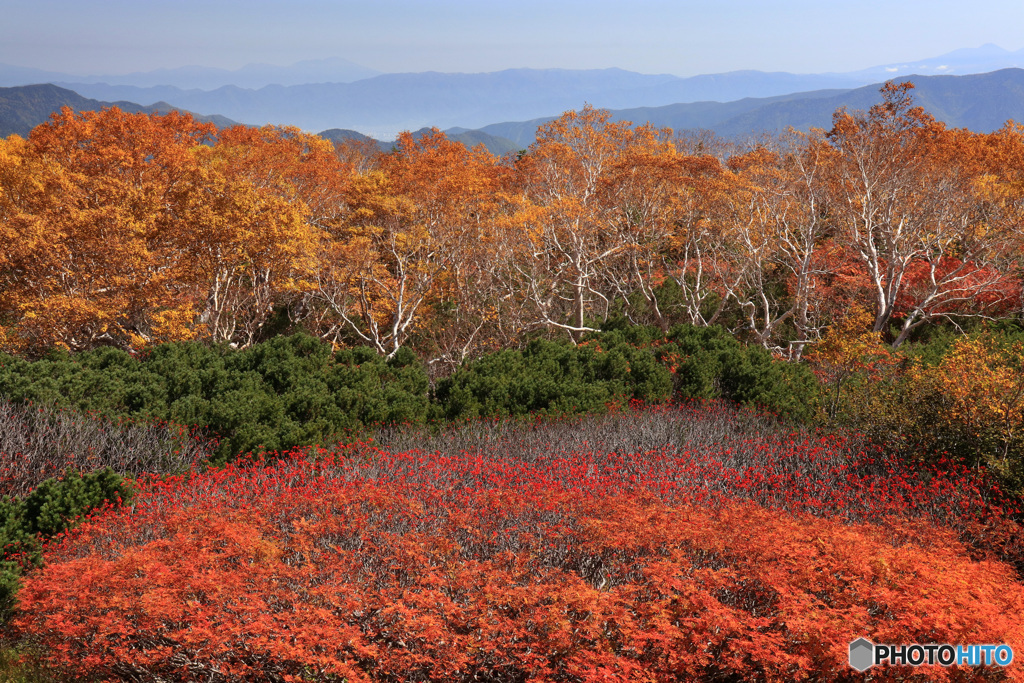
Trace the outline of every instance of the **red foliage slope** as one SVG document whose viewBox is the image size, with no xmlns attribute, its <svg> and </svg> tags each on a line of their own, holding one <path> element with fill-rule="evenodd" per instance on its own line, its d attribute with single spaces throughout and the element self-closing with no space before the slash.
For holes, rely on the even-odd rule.
<svg viewBox="0 0 1024 683">
<path fill-rule="evenodd" d="M 585 451 L 529 462 L 479 454 L 376 453 L 370 461 L 356 452 L 345 460 L 290 461 L 267 467 L 233 468 L 146 486 L 133 508 L 98 516 L 47 551 L 48 565 L 27 580 L 17 630 L 39 643 L 68 674 L 139 680 L 589 681 L 594 680 L 839 680 L 853 677 L 847 663 L 847 644 L 859 636 L 890 643 L 1006 643 L 1024 653 L 1024 588 L 1004 563 L 972 560 L 953 533 L 920 516 L 865 523 L 765 507 L 733 495 L 698 501 L 656 493 L 646 473 L 657 474 L 644 454 L 622 457 L 617 469 Z M 898 668 L 873 669 L 875 679 L 999 677 L 1004 672 Z M 792 459 L 822 443 L 792 446 Z M 1020 677 L 1017 664 L 1004 673 Z"/>
</svg>

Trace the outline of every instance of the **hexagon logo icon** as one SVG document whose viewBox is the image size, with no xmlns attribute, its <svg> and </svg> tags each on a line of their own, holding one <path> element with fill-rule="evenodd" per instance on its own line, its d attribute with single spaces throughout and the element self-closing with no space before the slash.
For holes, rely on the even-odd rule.
<svg viewBox="0 0 1024 683">
<path fill-rule="evenodd" d="M 860 672 L 865 671 L 873 665 L 873 652 L 874 648 L 873 643 L 862 637 L 850 643 L 849 648 L 849 662 L 850 666 Z"/>
</svg>

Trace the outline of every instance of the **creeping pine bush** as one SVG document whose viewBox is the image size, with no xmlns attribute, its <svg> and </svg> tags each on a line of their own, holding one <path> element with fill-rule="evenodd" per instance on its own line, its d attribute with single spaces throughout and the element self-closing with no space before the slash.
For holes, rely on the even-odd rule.
<svg viewBox="0 0 1024 683">
<path fill-rule="evenodd" d="M 670 371 L 672 399 L 679 401 L 694 399 L 725 399 L 747 405 L 760 407 L 785 418 L 806 422 L 815 415 L 818 398 L 817 381 L 813 373 L 806 365 L 775 360 L 763 347 L 743 345 L 721 326 L 701 327 L 679 324 L 665 334 L 655 327 L 632 326 L 617 320 L 610 322 L 602 332 L 591 336 L 606 346 L 628 345 L 648 349 L 657 361 Z"/>
<path fill-rule="evenodd" d="M 241 351 L 192 342 L 158 345 L 138 359 L 117 349 L 105 348 L 72 355 L 58 351 L 34 363 L 0 353 L 0 395 L 17 402 L 31 401 L 98 413 L 108 418 L 147 419 L 201 427 L 220 438 L 211 455 L 214 462 L 223 462 L 241 453 L 259 449 L 284 450 L 301 445 L 330 442 L 366 425 L 381 422 L 421 422 L 426 418 L 428 377 L 414 354 L 404 350 L 387 361 L 369 349 L 348 349 L 332 354 L 330 345 L 306 334 L 276 338 Z"/>
<path fill-rule="evenodd" d="M 599 337 L 578 346 L 536 339 L 523 350 L 503 350 L 471 362 L 437 385 L 434 406 L 437 416 L 449 420 L 487 416 L 520 416 L 533 413 L 554 414 L 601 413 L 611 404 L 620 404 L 632 400 L 659 402 L 669 398 L 671 383 L 669 371 L 658 364 L 651 353 L 619 339 L 604 340 Z"/>
<path fill-rule="evenodd" d="M 611 326 L 608 330 L 586 336 L 578 345 L 537 339 L 521 350 L 504 349 L 469 362 L 430 390 L 423 362 L 406 348 L 387 360 L 368 347 L 337 350 L 306 333 L 277 338 L 240 350 L 189 342 L 158 345 L 139 358 L 109 347 L 72 355 L 57 351 L 35 363 L 0 354 L 0 395 L 16 403 L 32 402 L 93 412 L 109 419 L 155 420 L 197 427 L 220 440 L 211 447 L 211 461 L 220 464 L 249 451 L 285 451 L 296 447 L 350 440 L 378 424 L 422 424 L 430 419 L 450 421 L 476 417 L 599 413 L 635 401 L 658 403 L 670 399 L 726 399 L 762 407 L 789 418 L 802 419 L 814 414 L 814 376 L 804 367 L 775 360 L 762 349 L 743 346 L 720 328 L 675 327 L 667 336 L 656 328 Z"/>
</svg>

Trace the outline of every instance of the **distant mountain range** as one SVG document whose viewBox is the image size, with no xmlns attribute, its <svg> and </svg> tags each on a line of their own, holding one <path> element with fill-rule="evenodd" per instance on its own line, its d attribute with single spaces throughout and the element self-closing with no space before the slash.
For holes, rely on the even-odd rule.
<svg viewBox="0 0 1024 683">
<path fill-rule="evenodd" d="M 830 129 L 833 112 L 839 109 L 864 110 L 880 101 L 879 82 L 871 85 L 849 90 L 821 90 L 768 98 L 748 98 L 728 103 L 704 102 L 614 110 L 611 118 L 671 128 L 677 132 L 700 129 L 713 131 L 718 135 L 732 138 L 780 132 L 790 128 L 806 131 L 813 127 Z M 949 127 L 960 127 L 979 132 L 998 130 L 1009 118 L 1024 123 L 1024 69 L 1003 69 L 992 73 L 961 76 L 906 76 L 891 80 L 913 82 L 915 102 Z M 523 148 L 533 143 L 537 127 L 556 117 L 545 117 L 533 120 L 492 124 L 481 128 L 480 132 L 508 139 Z"/>
<path fill-rule="evenodd" d="M 66 106 L 77 112 L 84 111 L 96 111 L 106 107 L 115 106 L 129 113 L 148 112 L 165 113 L 172 110 L 185 111 L 162 102 L 147 106 L 125 101 L 107 102 L 85 98 L 72 91 L 49 84 L 0 88 L 0 138 L 15 134 L 26 137 L 32 128 L 47 121 L 50 115 Z M 521 148 L 517 143 L 480 131 L 449 130 L 448 138 L 471 147 L 481 144 L 498 157 Z M 379 141 L 353 130 L 331 129 L 318 133 L 321 137 L 336 142 L 355 140 L 375 144 L 384 152 L 394 147 L 392 141 Z M 236 122 L 221 116 L 207 116 L 192 114 L 196 119 L 223 127 L 234 126 Z M 428 133 L 428 127 L 412 133 L 415 138 Z"/>
<path fill-rule="evenodd" d="M 1024 68 L 1024 50 L 1009 51 L 992 44 L 987 44 L 977 48 L 966 48 L 955 50 L 940 56 L 908 62 L 887 64 L 845 74 L 853 78 L 863 78 L 870 82 L 880 82 L 900 76 L 911 75 L 963 75 L 985 73 L 1008 68 Z"/>
<path fill-rule="evenodd" d="M 49 84 L 0 88 L 0 138 L 15 134 L 26 137 L 32 128 L 46 121 L 51 114 L 66 106 L 77 112 L 86 111 L 97 111 L 105 107 L 116 106 L 129 113 L 149 112 L 164 113 L 173 110 L 186 111 L 163 102 L 145 106 L 126 101 L 108 102 L 86 98 L 72 91 Z M 219 127 L 236 126 L 235 122 L 222 116 L 193 115 L 202 122 L 211 122 Z"/>
<path fill-rule="evenodd" d="M 683 79 L 668 75 L 646 75 L 615 69 L 591 70 L 558 70 L 515 69 L 491 73 L 465 74 L 436 73 L 386 74 L 350 83 L 321 83 L 287 86 L 270 85 L 256 90 L 229 86 L 210 91 L 167 87 L 142 88 L 116 85 L 58 83 L 85 96 L 108 101 L 125 100 L 140 102 L 166 101 L 190 110 L 215 112 L 254 125 L 286 122 L 307 130 L 336 128 L 353 129 L 382 139 L 393 139 L 400 130 L 416 130 L 424 126 L 478 128 L 496 121 L 534 118 L 581 107 L 587 102 L 602 108 L 653 106 L 704 100 L 728 101 L 751 96 L 760 97 L 831 87 L 856 87 L 863 82 L 829 75 L 800 76 L 786 73 L 737 72 Z"/>
<path fill-rule="evenodd" d="M 913 73 L 925 75 L 977 73 L 1024 65 L 1024 50 L 1010 52 L 991 44 L 903 64 L 882 65 L 850 73 L 799 74 L 744 71 L 681 78 L 670 74 L 652 75 L 613 69 L 592 70 L 514 69 L 491 73 L 463 74 L 451 73 L 379 74 L 346 60 L 305 61 L 288 67 L 250 65 L 236 71 L 195 67 L 115 76 L 71 76 L 0 65 L 0 85 L 26 79 L 49 81 L 100 101 L 163 102 L 192 111 L 213 112 L 250 125 L 291 124 L 311 131 L 333 129 L 356 130 L 379 139 L 393 139 L 399 131 L 431 126 L 475 130 L 499 121 L 523 121 L 552 115 L 590 103 L 601 108 L 628 109 L 705 102 L 731 103 L 749 98 L 768 98 L 825 90 L 848 90 Z"/>
<path fill-rule="evenodd" d="M 878 89 L 885 79 L 914 81 L 916 101 L 949 126 L 990 132 L 1011 119 L 1024 122 L 1024 69 L 1010 68 L 981 74 L 892 76 L 902 65 L 864 70 L 857 78 L 875 77 L 871 84 L 799 90 L 799 84 L 817 84 L 855 79 L 851 74 L 796 75 L 738 72 L 681 79 L 670 75 L 643 75 L 617 69 L 582 71 L 519 69 L 486 74 L 385 74 L 349 83 L 324 83 L 287 86 L 271 85 L 256 90 L 230 86 L 210 90 L 120 85 L 74 85 L 74 90 L 47 84 L 0 89 L 0 135 L 25 134 L 64 105 L 80 111 L 116 105 L 129 112 L 180 110 L 207 114 L 198 118 L 225 126 L 233 123 L 295 125 L 333 139 L 369 139 L 388 150 L 397 132 L 435 126 L 471 147 L 481 143 L 498 156 L 530 146 L 539 125 L 586 103 L 612 110 L 614 118 L 684 131 L 704 128 L 726 137 L 742 137 L 792 128 L 830 127 L 833 113 L 839 108 L 866 109 L 879 100 Z M 1013 54 L 992 45 L 914 63 L 924 71 L 943 73 L 1024 57 L 1024 50 Z M 303 68 L 335 68 L 326 62 L 306 63 Z M 699 95 L 709 95 L 700 101 L 686 101 Z M 762 96 L 735 96 L 753 92 Z"/>
</svg>

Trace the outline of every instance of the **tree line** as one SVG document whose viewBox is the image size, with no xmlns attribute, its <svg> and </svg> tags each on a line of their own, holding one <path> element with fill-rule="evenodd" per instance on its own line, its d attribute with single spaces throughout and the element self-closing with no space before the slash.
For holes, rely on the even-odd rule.
<svg viewBox="0 0 1024 683">
<path fill-rule="evenodd" d="M 28 135 L 0 143 L 0 335 L 2 349 L 35 356 L 54 346 L 76 351 L 109 345 L 133 352 L 162 341 L 206 340 L 246 348 L 287 328 L 303 328 L 339 346 L 368 345 L 387 358 L 410 346 L 441 375 L 484 352 L 523 345 L 538 334 L 579 340 L 613 318 L 654 325 L 667 332 L 674 324 L 718 325 L 781 356 L 797 360 L 835 324 L 852 317 L 896 348 L 932 322 L 1018 317 L 1022 312 L 1021 271 L 1024 260 L 1024 128 L 1011 122 L 990 135 L 947 128 L 912 103 L 911 84 L 889 84 L 868 112 L 836 112 L 831 130 L 795 133 L 742 146 L 613 120 L 608 112 L 587 107 L 543 125 L 532 147 L 505 159 L 449 141 L 439 130 L 420 137 L 401 135 L 390 153 L 328 142 L 292 128 L 215 128 L 184 115 L 125 114 L 115 108 L 78 114 L 66 109 Z"/>
</svg>

